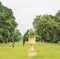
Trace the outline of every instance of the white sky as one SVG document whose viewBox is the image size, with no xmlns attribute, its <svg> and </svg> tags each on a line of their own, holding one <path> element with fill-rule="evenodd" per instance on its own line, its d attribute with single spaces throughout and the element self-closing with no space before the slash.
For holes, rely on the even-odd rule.
<svg viewBox="0 0 60 59">
<path fill-rule="evenodd" d="M 32 23 L 36 15 L 45 14 L 53 14 L 53 15 L 58 11 L 56 10 L 60 10 L 60 0 L 0 0 L 3 4 L 3 5 L 7 6 L 7 7 L 12 9 L 14 13 L 15 19 L 16 17 L 16 21 L 18 24 L 18 28 L 23 35 L 25 33 L 27 29 L 33 28 L 33 27 Z"/>
</svg>

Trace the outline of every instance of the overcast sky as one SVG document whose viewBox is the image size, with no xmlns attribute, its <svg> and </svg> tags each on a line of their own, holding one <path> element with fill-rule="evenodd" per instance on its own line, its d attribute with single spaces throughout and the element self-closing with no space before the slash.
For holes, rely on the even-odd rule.
<svg viewBox="0 0 60 59">
<path fill-rule="evenodd" d="M 33 27 L 32 23 L 36 15 L 48 14 L 52 14 L 53 16 L 59 9 L 60 11 L 60 0 L 0 0 L 3 4 L 3 5 L 7 6 L 7 7 L 12 9 L 15 17 L 16 19 L 17 24 L 18 22 L 18 28 L 23 35 L 25 33 L 27 29 L 33 28 Z"/>
</svg>

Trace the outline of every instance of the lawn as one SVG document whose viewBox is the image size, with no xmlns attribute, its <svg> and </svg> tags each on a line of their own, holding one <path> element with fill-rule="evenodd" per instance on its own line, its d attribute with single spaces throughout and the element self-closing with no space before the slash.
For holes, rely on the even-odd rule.
<svg viewBox="0 0 60 59">
<path fill-rule="evenodd" d="M 60 59 L 60 45 L 58 44 L 51 43 L 53 44 L 50 43 L 46 43 L 36 42 L 35 49 L 37 51 L 37 55 L 33 57 L 29 57 L 28 55 L 28 51 L 30 47 L 29 46 L 27 41 L 25 46 L 22 45 L 22 42 L 17 42 L 16 41 L 15 46 L 14 48 L 11 47 L 12 43 L 5 44 L 1 44 L 0 42 L 0 59 Z"/>
</svg>

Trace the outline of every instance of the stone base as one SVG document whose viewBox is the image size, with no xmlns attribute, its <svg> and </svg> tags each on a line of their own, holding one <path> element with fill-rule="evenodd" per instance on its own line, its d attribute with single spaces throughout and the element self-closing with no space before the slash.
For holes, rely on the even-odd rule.
<svg viewBox="0 0 60 59">
<path fill-rule="evenodd" d="M 30 57 L 35 56 L 37 55 L 37 53 L 34 49 L 33 46 L 28 52 L 28 56 L 32 56 Z"/>
</svg>

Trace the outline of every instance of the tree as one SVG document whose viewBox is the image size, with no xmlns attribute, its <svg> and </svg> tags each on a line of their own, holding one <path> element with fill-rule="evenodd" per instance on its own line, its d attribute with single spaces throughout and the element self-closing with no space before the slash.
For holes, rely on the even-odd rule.
<svg viewBox="0 0 60 59">
<path fill-rule="evenodd" d="M 11 9 L 4 6 L 3 6 L 1 2 L 0 3 L 0 33 L 2 36 L 2 40 L 5 44 L 11 35 L 13 38 L 13 33 L 15 28 L 17 27 L 17 23 L 15 21 L 15 16 L 14 18 L 13 13 Z"/>
<path fill-rule="evenodd" d="M 27 32 L 28 34 L 29 30 L 27 30 L 23 37 L 23 47 L 25 45 L 25 41 L 28 41 L 28 37 Z"/>
<path fill-rule="evenodd" d="M 58 35 L 58 40 L 56 41 L 60 41 L 60 11 L 59 9 L 55 16 L 55 20 L 59 25 L 59 29 L 57 33 Z"/>
<path fill-rule="evenodd" d="M 42 15 L 44 16 L 39 15 L 41 16 L 36 16 L 36 17 L 33 22 L 33 25 L 37 33 L 41 40 L 41 41 L 45 41 L 54 42 L 56 41 L 58 37 L 57 36 L 57 32 L 59 28 L 59 26 L 57 22 L 55 20 L 54 16 L 50 15 Z"/>
<path fill-rule="evenodd" d="M 15 29 L 14 32 L 14 41 L 16 42 L 20 41 L 21 37 L 22 37 L 21 34 L 18 29 Z"/>
</svg>

